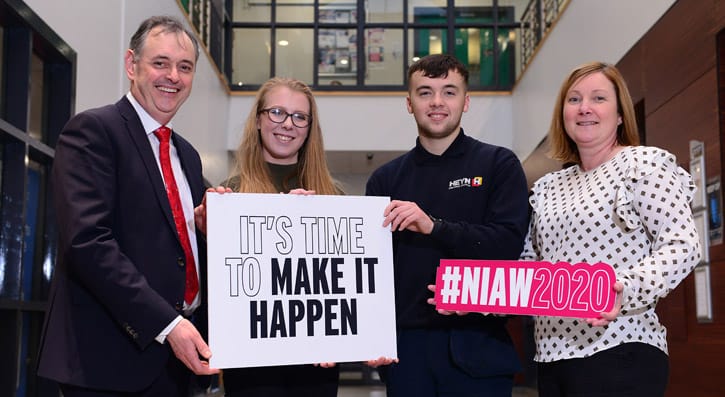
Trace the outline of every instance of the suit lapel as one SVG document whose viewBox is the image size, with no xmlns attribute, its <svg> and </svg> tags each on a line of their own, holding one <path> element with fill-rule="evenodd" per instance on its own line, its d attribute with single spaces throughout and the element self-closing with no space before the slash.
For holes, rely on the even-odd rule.
<svg viewBox="0 0 725 397">
<path fill-rule="evenodd" d="M 201 175 L 201 170 L 196 166 L 197 162 L 193 161 L 195 155 L 190 145 L 182 139 L 174 132 L 172 135 L 172 139 L 178 155 L 181 166 L 191 191 L 193 206 L 199 205 L 199 201 L 204 192 L 204 187 L 200 185 L 197 180 L 199 175 Z"/>
<path fill-rule="evenodd" d="M 175 232 L 176 228 L 166 191 L 165 185 L 156 160 L 147 136 L 139 117 L 126 97 L 124 96 L 116 105 L 121 115 L 126 121 L 126 129 L 131 139 L 137 150 L 151 182 L 156 199 L 163 210 L 169 225 Z M 178 240 L 178 233 L 176 233 Z"/>
</svg>

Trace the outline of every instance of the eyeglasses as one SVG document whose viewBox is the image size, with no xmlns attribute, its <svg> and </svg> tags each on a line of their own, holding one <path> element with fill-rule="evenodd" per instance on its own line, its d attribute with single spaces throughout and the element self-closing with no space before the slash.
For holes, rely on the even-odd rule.
<svg viewBox="0 0 725 397">
<path fill-rule="evenodd" d="M 284 110 L 280 108 L 268 108 L 266 109 L 262 109 L 259 113 L 266 113 L 270 121 L 280 124 L 285 122 L 289 116 L 291 117 L 292 123 L 295 127 L 302 128 L 306 127 L 310 124 L 312 116 L 301 112 L 289 113 Z"/>
</svg>

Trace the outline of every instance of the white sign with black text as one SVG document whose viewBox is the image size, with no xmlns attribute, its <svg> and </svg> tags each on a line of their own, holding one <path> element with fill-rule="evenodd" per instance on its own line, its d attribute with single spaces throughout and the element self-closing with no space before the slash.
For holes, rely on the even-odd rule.
<svg viewBox="0 0 725 397">
<path fill-rule="evenodd" d="M 209 314 L 209 343 L 213 354 L 209 365 L 218 368 L 283 365 L 310 363 L 364 361 L 381 357 L 397 357 L 395 319 L 391 232 L 382 226 L 384 208 L 389 204 L 389 197 L 380 197 L 229 193 L 225 194 L 207 193 L 208 290 Z"/>
</svg>

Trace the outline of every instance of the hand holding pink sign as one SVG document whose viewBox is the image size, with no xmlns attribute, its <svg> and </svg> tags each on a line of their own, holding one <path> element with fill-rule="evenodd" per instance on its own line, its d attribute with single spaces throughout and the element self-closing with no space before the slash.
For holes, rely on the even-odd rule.
<svg viewBox="0 0 725 397">
<path fill-rule="evenodd" d="M 435 300 L 436 308 L 440 310 L 525 315 L 535 315 L 586 318 L 599 318 L 602 312 L 611 312 L 615 305 L 617 292 L 612 288 L 617 279 L 611 266 L 601 262 L 594 264 L 581 263 L 573 265 L 565 262 L 560 263 L 494 260 L 441 260 L 436 277 Z"/>
</svg>

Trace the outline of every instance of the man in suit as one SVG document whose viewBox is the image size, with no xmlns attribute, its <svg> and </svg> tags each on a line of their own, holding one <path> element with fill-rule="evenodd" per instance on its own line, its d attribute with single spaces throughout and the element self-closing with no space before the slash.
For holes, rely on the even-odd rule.
<svg viewBox="0 0 725 397">
<path fill-rule="evenodd" d="M 151 17 L 142 23 L 132 38 L 125 56 L 125 67 L 131 91 L 117 103 L 79 113 L 68 122 L 58 140 L 52 175 L 53 190 L 60 233 L 58 262 L 55 271 L 41 345 L 38 375 L 58 381 L 65 396 L 188 396 L 191 372 L 204 375 L 218 372 L 207 364 L 211 351 L 192 321 L 201 316 L 202 291 L 197 286 L 204 286 L 205 255 L 202 237 L 195 232 L 193 208 L 202 201 L 204 189 L 200 157 L 196 150 L 178 134 L 172 131 L 166 163 L 169 174 L 162 173 L 161 144 L 155 132 L 161 125 L 172 129 L 171 120 L 190 93 L 199 49 L 196 37 L 177 20 L 169 17 Z M 178 188 L 176 222 L 171 198 L 165 188 L 173 180 Z M 185 291 L 187 282 L 196 287 Z"/>
</svg>

